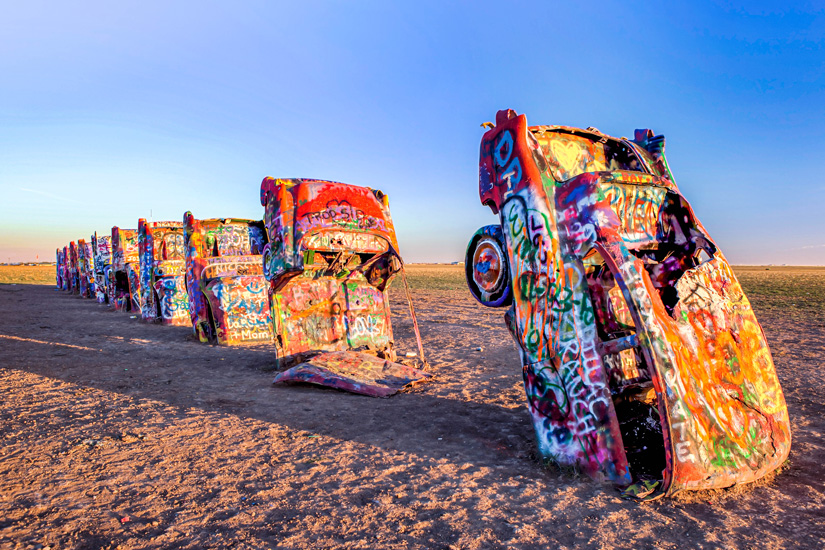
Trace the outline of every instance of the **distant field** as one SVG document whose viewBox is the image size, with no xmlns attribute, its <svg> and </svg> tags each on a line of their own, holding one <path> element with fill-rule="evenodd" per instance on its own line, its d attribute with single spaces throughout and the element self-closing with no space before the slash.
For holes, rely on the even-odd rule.
<svg viewBox="0 0 825 550">
<path fill-rule="evenodd" d="M 463 266 L 443 265 L 416 264 L 406 266 L 410 288 L 417 289 L 442 290 L 457 290 L 465 287 Z M 55 266 L 0 266 L 0 284 L 30 284 L 55 285 Z M 403 284 L 399 278 L 393 284 L 393 288 L 403 290 Z"/>
<path fill-rule="evenodd" d="M 746 294 L 752 302 L 761 309 L 783 309 L 817 314 L 825 311 L 825 267 L 753 266 L 735 266 L 735 271 Z M 410 288 L 416 290 L 460 290 L 466 288 L 463 265 L 411 264 L 406 266 Z M 0 266 L 0 284 L 30 284 L 51 285 L 55 283 L 55 266 Z M 392 286 L 394 291 L 403 291 L 403 285 L 400 278 L 395 280 Z"/>
<path fill-rule="evenodd" d="M 24 284 L 55 285 L 55 274 L 56 270 L 55 266 L 40 265 L 38 266 L 0 266 L 0 284 Z"/>
<path fill-rule="evenodd" d="M 819 316 L 825 312 L 825 267 L 817 266 L 734 266 L 734 270 L 747 297 L 758 310 L 785 311 Z"/>
<path fill-rule="evenodd" d="M 815 266 L 734 266 L 734 270 L 747 296 L 752 300 L 759 301 L 763 307 L 784 307 L 807 308 L 819 311 L 825 310 L 825 267 Z M 411 288 L 418 289 L 436 289 L 455 290 L 465 287 L 464 266 L 413 264 L 406 267 Z"/>
<path fill-rule="evenodd" d="M 758 311 L 784 311 L 818 316 L 825 313 L 825 267 L 791 266 L 734 266 L 734 270 L 746 295 Z M 406 267 L 411 288 L 415 290 L 423 289 L 436 290 L 458 290 L 466 288 L 464 266 L 414 264 Z M 393 291 L 404 290 L 399 280 L 393 282 Z"/>
<path fill-rule="evenodd" d="M 409 264 L 405 266 L 408 277 L 409 286 L 413 289 L 442 290 L 453 290 L 466 289 L 466 285 L 463 265 L 429 264 Z M 393 281 L 393 288 L 403 288 L 401 281 Z"/>
</svg>

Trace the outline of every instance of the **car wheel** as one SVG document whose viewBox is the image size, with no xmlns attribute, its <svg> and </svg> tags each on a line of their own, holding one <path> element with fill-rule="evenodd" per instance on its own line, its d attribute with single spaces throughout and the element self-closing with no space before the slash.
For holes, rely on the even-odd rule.
<svg viewBox="0 0 825 550">
<path fill-rule="evenodd" d="M 505 307 L 512 304 L 511 276 L 506 253 L 507 249 L 500 226 L 491 224 L 480 229 L 471 238 L 465 257 L 465 274 L 468 286 L 474 297 L 482 304 L 489 307 Z"/>
</svg>

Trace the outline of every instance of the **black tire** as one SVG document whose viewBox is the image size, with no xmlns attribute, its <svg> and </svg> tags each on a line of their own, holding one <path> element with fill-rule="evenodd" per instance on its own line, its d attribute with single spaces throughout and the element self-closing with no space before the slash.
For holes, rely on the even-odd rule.
<svg viewBox="0 0 825 550">
<path fill-rule="evenodd" d="M 489 307 L 506 307 L 511 305 L 513 300 L 510 268 L 507 258 L 507 248 L 499 225 L 484 226 L 476 232 L 471 239 L 465 255 L 465 274 L 468 286 L 473 296 L 482 304 Z"/>
</svg>

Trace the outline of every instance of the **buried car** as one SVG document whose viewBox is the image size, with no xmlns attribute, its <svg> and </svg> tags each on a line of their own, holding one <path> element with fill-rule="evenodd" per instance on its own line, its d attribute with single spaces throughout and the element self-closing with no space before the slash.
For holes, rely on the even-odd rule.
<svg viewBox="0 0 825 550">
<path fill-rule="evenodd" d="M 79 269 L 78 246 L 74 241 L 70 241 L 68 248 L 68 253 L 67 260 L 69 284 L 67 285 L 67 289 L 74 294 L 80 294 L 80 274 Z"/>
<path fill-rule="evenodd" d="M 138 238 L 137 231 L 133 229 L 124 229 L 114 225 L 111 236 L 112 262 L 109 281 L 110 303 L 117 311 L 139 311 L 140 305 Z"/>
<path fill-rule="evenodd" d="M 109 289 L 108 280 L 111 267 L 111 235 L 105 235 L 98 236 L 96 231 L 91 237 L 94 260 L 94 273 L 96 298 L 99 303 L 109 303 Z"/>
<path fill-rule="evenodd" d="M 139 285 L 140 289 L 139 295 L 141 316 L 144 321 L 159 322 L 168 325 L 189 326 L 191 322 L 189 315 L 188 299 L 185 283 L 185 260 L 183 226 L 182 222 L 167 221 L 149 222 L 142 218 L 138 222 Z"/>
<path fill-rule="evenodd" d="M 184 244 L 186 256 L 185 264 L 190 316 L 194 332 L 201 342 L 210 342 L 222 345 L 238 345 L 272 342 L 272 332 L 267 282 L 263 275 L 261 257 L 266 239 L 262 221 L 244 219 L 222 218 L 198 220 L 189 211 L 184 214 Z"/>
<path fill-rule="evenodd" d="M 95 271 L 93 250 L 92 243 L 88 242 L 83 239 L 79 239 L 77 244 L 78 254 L 79 291 L 81 296 L 85 298 L 90 298 L 95 297 Z"/>
<path fill-rule="evenodd" d="M 575 466 L 597 478 L 609 478 L 635 498 L 652 499 L 690 489 L 720 488 L 756 480 L 781 465 L 789 453 L 791 438 L 786 406 L 764 334 L 731 268 L 678 189 L 664 155 L 664 137 L 638 129 L 633 140 L 614 138 L 595 130 L 556 126 L 528 126 L 525 117 L 508 110 L 497 113 L 495 125 L 481 139 L 479 192 L 482 203 L 498 215 L 501 223 L 478 230 L 468 246 L 465 268 L 471 293 L 485 306 L 509 308 L 504 319 L 519 348 L 527 399 L 542 457 L 557 464 Z"/>
<path fill-rule="evenodd" d="M 66 272 L 66 247 L 62 249 L 58 248 L 56 250 L 56 287 L 60 290 L 66 290 L 67 281 Z"/>
<path fill-rule="evenodd" d="M 424 371 L 396 362 L 387 286 L 403 267 L 386 196 L 379 190 L 323 180 L 299 179 L 278 179 L 267 177 L 261 183 L 261 203 L 265 210 L 265 222 L 268 239 L 263 258 L 264 275 L 270 284 L 272 320 L 279 368 L 299 364 L 278 375 L 276 382 L 304 381 L 374 396 L 388 396 L 407 384 L 429 377 Z M 422 361 L 423 353 L 411 301 L 410 306 Z"/>
<path fill-rule="evenodd" d="M 62 285 L 63 290 L 70 291 L 72 290 L 73 280 L 71 268 L 71 255 L 70 246 L 63 246 L 62 253 L 62 272 L 63 276 L 62 280 L 63 286 Z"/>
</svg>

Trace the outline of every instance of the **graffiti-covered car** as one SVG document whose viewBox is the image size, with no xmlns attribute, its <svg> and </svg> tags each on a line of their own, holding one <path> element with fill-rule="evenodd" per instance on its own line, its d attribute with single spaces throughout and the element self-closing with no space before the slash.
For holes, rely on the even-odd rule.
<svg viewBox="0 0 825 550">
<path fill-rule="evenodd" d="M 68 288 L 73 294 L 80 294 L 80 279 L 78 247 L 76 241 L 70 241 L 68 249 L 68 259 L 67 259 L 69 283 Z"/>
<path fill-rule="evenodd" d="M 576 466 L 594 477 L 608 477 L 633 497 L 651 499 L 685 490 L 724 487 L 752 481 L 777 468 L 788 456 L 791 438 L 785 402 L 764 334 L 728 262 L 697 218 L 677 186 L 664 155 L 665 139 L 649 130 L 637 130 L 633 140 L 609 137 L 594 128 L 582 129 L 560 126 L 528 126 L 525 117 L 508 110 L 497 113 L 495 125 L 484 134 L 480 147 L 480 201 L 498 215 L 501 223 L 481 229 L 471 239 L 465 263 L 468 285 L 481 304 L 506 308 L 505 321 L 520 351 L 526 394 L 542 457 L 558 464 Z"/>
<path fill-rule="evenodd" d="M 403 266 L 386 196 L 379 190 L 323 180 L 297 179 L 278 179 L 267 177 L 261 183 L 261 203 L 265 210 L 265 222 L 268 239 L 263 258 L 264 273 L 271 286 L 272 319 L 279 366 L 284 367 L 309 359 L 304 363 L 280 374 L 276 381 L 305 381 L 372 395 L 388 395 L 407 384 L 430 376 L 422 371 L 397 363 L 386 287 Z M 370 351 L 375 357 L 353 355 L 352 351 Z M 381 386 L 382 371 L 384 381 L 392 381 L 390 390 Z"/>
<path fill-rule="evenodd" d="M 139 250 L 137 229 L 124 229 L 114 225 L 111 236 L 112 264 L 109 283 L 111 299 L 110 303 L 117 311 L 140 311 L 139 264 Z"/>
<path fill-rule="evenodd" d="M 266 240 L 262 221 L 228 218 L 196 220 L 190 211 L 184 214 L 184 245 L 186 257 L 185 263 L 190 316 L 194 332 L 201 342 L 212 342 L 221 345 L 239 345 L 272 342 L 272 333 L 267 282 L 263 275 L 261 257 Z"/>
<path fill-rule="evenodd" d="M 96 231 L 91 237 L 94 257 L 94 271 L 96 299 L 100 303 L 108 304 L 110 300 L 109 277 L 109 272 L 111 269 L 112 258 L 111 245 L 111 235 L 98 235 Z"/>
<path fill-rule="evenodd" d="M 138 222 L 139 284 L 139 295 L 141 316 L 144 321 L 159 322 L 169 325 L 189 326 L 190 322 L 187 292 L 185 282 L 185 260 L 183 226 L 182 222 L 167 221 L 157 222 L 148 222 L 142 218 Z"/>
<path fill-rule="evenodd" d="M 65 274 L 66 270 L 66 250 L 64 246 L 64 249 L 56 248 L 56 261 L 55 265 L 56 273 L 56 287 L 60 290 L 66 290 L 66 285 L 67 283 Z"/>
<path fill-rule="evenodd" d="M 63 246 L 62 253 L 62 278 L 63 290 L 72 291 L 72 284 L 73 284 L 71 268 L 71 257 L 70 246 Z"/>
<path fill-rule="evenodd" d="M 83 239 L 79 239 L 77 244 L 78 256 L 79 291 L 81 296 L 85 298 L 91 298 L 95 296 L 94 254 L 93 253 L 92 243 Z"/>
</svg>

